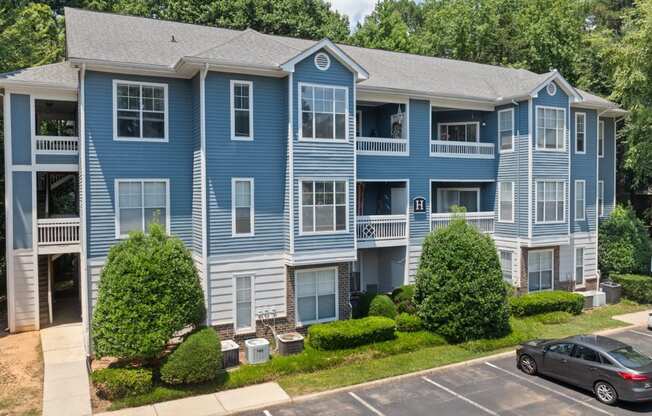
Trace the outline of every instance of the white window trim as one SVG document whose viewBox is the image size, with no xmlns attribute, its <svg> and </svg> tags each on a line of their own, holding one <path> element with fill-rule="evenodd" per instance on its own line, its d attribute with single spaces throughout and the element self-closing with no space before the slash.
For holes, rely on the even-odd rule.
<svg viewBox="0 0 652 416">
<path fill-rule="evenodd" d="M 604 181 L 602 180 L 598 180 L 597 196 L 598 204 L 598 213 L 601 218 L 605 216 L 604 205 Z M 600 194 L 602 194 L 602 200 L 600 200 Z"/>
<path fill-rule="evenodd" d="M 251 273 L 234 273 L 232 281 L 232 290 L 233 294 L 232 298 L 233 320 L 233 328 L 236 335 L 255 333 L 256 331 L 255 295 L 255 274 Z M 238 329 L 237 326 L 237 279 L 241 277 L 250 277 L 251 281 L 251 292 L 250 296 L 251 302 L 251 322 L 252 326 Z"/>
<path fill-rule="evenodd" d="M 528 293 L 540 292 L 549 291 L 554 291 L 555 275 L 555 260 L 554 249 L 541 249 L 539 250 L 530 250 L 528 253 L 527 274 L 526 274 L 528 289 Z M 529 285 L 529 279 L 530 267 L 529 269 L 530 254 L 535 253 L 542 253 L 546 252 L 551 252 L 551 289 L 540 289 L 535 291 L 531 291 Z M 539 269 L 539 273 L 541 272 Z"/>
<path fill-rule="evenodd" d="M 231 125 L 230 129 L 232 141 L 254 141 L 254 125 L 253 121 L 254 117 L 253 94 L 253 82 L 245 80 L 232 80 L 230 82 L 230 121 Z M 249 92 L 249 136 L 235 136 L 235 110 L 234 106 L 235 102 L 234 94 L 236 85 L 247 85 Z"/>
<path fill-rule="evenodd" d="M 574 215 L 576 221 L 582 221 L 586 220 L 586 180 L 575 180 L 574 191 Z M 582 213 L 581 217 L 577 216 L 578 200 L 577 198 L 578 194 L 578 186 L 579 182 L 583 184 L 582 188 L 583 194 L 581 212 Z"/>
<path fill-rule="evenodd" d="M 335 321 L 339 319 L 339 272 L 337 267 L 321 267 L 323 268 L 296 269 L 294 273 L 294 294 L 295 310 L 296 320 L 295 327 L 302 327 L 310 324 L 330 322 Z M 303 273 L 323 271 L 330 270 L 335 272 L 335 318 L 318 319 L 310 321 L 300 321 L 299 317 L 298 300 L 298 285 L 299 275 Z M 315 306 L 318 308 L 318 301 Z"/>
<path fill-rule="evenodd" d="M 437 123 L 437 139 L 440 141 L 456 142 L 473 143 L 480 143 L 480 122 L 470 121 L 466 122 L 443 122 Z M 466 141 L 445 140 L 441 138 L 441 126 L 454 126 L 456 125 L 475 125 L 476 129 L 476 141 L 472 142 L 465 140 Z"/>
<path fill-rule="evenodd" d="M 561 224 L 566 222 L 566 210 L 567 206 L 566 201 L 566 182 L 563 180 L 559 180 L 553 179 L 547 180 L 536 180 L 535 183 L 534 195 L 535 193 L 534 202 L 534 208 L 535 224 Z M 537 214 L 538 208 L 538 187 L 539 183 L 561 183 L 563 188 L 563 215 L 561 220 L 551 221 L 539 221 Z M 545 220 L 545 202 L 544 207 L 543 217 Z M 545 188 L 544 193 L 545 195 Z"/>
<path fill-rule="evenodd" d="M 113 118 L 113 141 L 138 142 L 150 142 L 165 143 L 169 142 L 169 123 L 168 84 L 160 83 L 156 83 L 113 79 L 112 84 L 112 94 L 113 100 L 112 104 Z M 163 87 L 164 93 L 164 138 L 143 138 L 142 119 L 142 107 L 140 111 L 141 116 L 140 121 L 140 137 L 124 137 L 118 136 L 117 114 L 118 110 L 117 105 L 117 84 L 125 84 L 143 86 Z M 141 91 L 141 105 L 142 103 L 142 89 Z"/>
<path fill-rule="evenodd" d="M 597 153 L 599 158 L 604 158 L 605 148 L 605 121 L 603 120 L 599 120 L 598 129 L 598 149 Z"/>
<path fill-rule="evenodd" d="M 437 190 L 437 213 L 444 213 L 441 206 L 442 198 L 441 193 L 447 191 L 462 191 L 469 192 L 471 191 L 476 192 L 476 203 L 478 208 L 478 212 L 482 212 L 481 207 L 481 197 L 480 195 L 481 191 L 481 187 L 438 187 Z"/>
<path fill-rule="evenodd" d="M 307 83 L 299 82 L 297 92 L 298 96 L 297 103 L 298 117 L 297 115 L 298 133 L 298 141 L 303 142 L 307 142 L 344 143 L 349 142 L 349 87 L 325 84 Z M 345 91 L 345 139 L 339 139 L 335 138 L 331 139 L 315 138 L 315 125 L 314 108 L 313 111 L 313 138 L 303 137 L 302 124 L 301 92 L 303 86 L 310 87 L 316 87 L 338 89 Z M 335 121 L 334 123 L 334 130 L 335 128 Z"/>
<path fill-rule="evenodd" d="M 119 183 L 132 183 L 136 182 L 141 184 L 148 183 L 153 183 L 164 182 L 166 186 L 166 221 L 165 228 L 168 235 L 170 234 L 170 220 L 171 216 L 170 203 L 170 188 L 169 179 L 165 178 L 137 178 L 133 179 L 114 179 L 115 214 L 114 225 L 115 223 L 115 238 L 118 240 L 128 238 L 128 234 L 120 234 L 120 216 L 119 193 Z M 147 232 L 144 223 L 144 204 L 141 200 L 142 210 L 141 219 L 143 223 L 143 228 L 144 232 Z M 144 185 L 141 194 L 141 199 L 144 200 Z"/>
<path fill-rule="evenodd" d="M 245 178 L 233 177 L 231 183 L 231 213 L 232 237 L 250 237 L 255 235 L 255 214 L 254 199 L 255 201 L 254 192 L 254 178 Z M 235 207 L 236 199 L 236 182 L 250 182 L 250 223 L 251 231 L 248 233 L 236 233 L 236 205 Z"/>
<path fill-rule="evenodd" d="M 581 288 L 585 287 L 585 267 L 586 261 L 585 263 L 586 258 L 585 247 L 574 247 L 573 260 L 573 282 L 576 288 Z M 582 250 L 582 282 L 577 284 L 577 252 L 578 248 Z"/>
<path fill-rule="evenodd" d="M 509 253 L 510 253 L 511 257 L 511 281 L 512 285 L 516 286 L 516 281 L 517 275 L 515 272 L 515 251 L 513 250 L 503 249 L 499 249 L 498 251 L 499 257 L 499 261 L 500 261 L 502 252 Z M 499 263 L 501 263 L 501 274 L 502 272 L 502 262 Z M 502 280 L 506 281 L 504 278 Z"/>
<path fill-rule="evenodd" d="M 586 132 L 587 128 L 587 120 L 586 113 L 582 112 L 575 112 L 575 132 L 574 136 L 575 146 L 575 154 L 586 154 L 587 142 L 587 136 Z M 584 151 L 578 151 L 578 118 L 581 116 L 584 120 L 583 124 L 584 126 Z"/>
<path fill-rule="evenodd" d="M 515 131 L 515 116 L 513 107 L 508 109 L 505 109 L 498 111 L 497 122 L 497 143 L 499 154 L 506 153 L 514 153 Z M 508 149 L 502 149 L 501 144 L 500 114 L 506 112 L 511 112 L 512 135 L 511 138 L 511 147 Z"/>
<path fill-rule="evenodd" d="M 515 191 L 514 187 L 515 183 L 512 181 L 499 181 L 498 184 L 498 222 L 503 223 L 514 223 L 514 219 L 515 203 L 514 204 L 515 196 Z M 511 194 L 512 214 L 510 220 L 502 220 L 501 217 L 502 210 L 501 201 L 501 187 L 503 183 L 507 183 L 511 184 Z"/>
<path fill-rule="evenodd" d="M 299 194 L 298 192 L 299 204 L 299 236 L 324 235 L 328 235 L 345 234 L 349 233 L 349 215 L 350 217 L 349 208 L 349 184 L 348 179 L 344 178 L 298 178 Z M 346 222 L 344 230 L 335 230 L 336 215 L 333 219 L 334 223 L 334 231 L 303 231 L 303 203 L 302 196 L 303 182 L 344 182 L 346 195 L 345 204 L 346 207 L 345 212 L 345 220 Z M 336 204 L 334 204 L 333 208 L 335 211 Z M 315 220 L 314 214 L 312 219 Z"/>
<path fill-rule="evenodd" d="M 568 126 L 567 125 L 566 109 L 558 107 L 537 105 L 535 108 L 535 122 L 534 126 L 535 148 L 537 151 L 548 152 L 566 152 L 566 134 Z M 539 147 L 538 132 L 538 109 L 547 109 L 559 111 L 563 111 L 563 115 L 564 125 L 562 135 L 562 148 L 549 149 L 544 147 Z"/>
</svg>

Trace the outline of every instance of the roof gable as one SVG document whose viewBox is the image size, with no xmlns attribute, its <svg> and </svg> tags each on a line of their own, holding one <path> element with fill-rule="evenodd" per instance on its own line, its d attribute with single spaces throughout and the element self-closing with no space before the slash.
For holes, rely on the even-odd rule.
<svg viewBox="0 0 652 416">
<path fill-rule="evenodd" d="M 293 72 L 297 63 L 323 49 L 329 52 L 329 54 L 335 58 L 352 72 L 356 74 L 359 80 L 365 80 L 369 78 L 369 73 L 341 49 L 327 38 L 326 38 L 297 54 L 282 64 L 281 63 L 281 68 L 289 72 Z"/>
</svg>

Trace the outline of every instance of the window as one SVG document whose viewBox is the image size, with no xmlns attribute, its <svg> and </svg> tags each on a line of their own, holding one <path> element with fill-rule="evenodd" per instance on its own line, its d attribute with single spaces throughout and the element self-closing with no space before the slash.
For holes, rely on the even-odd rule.
<svg viewBox="0 0 652 416">
<path fill-rule="evenodd" d="M 139 231 L 146 232 L 150 224 L 155 223 L 161 224 L 169 231 L 169 184 L 167 180 L 116 180 L 116 214 L 116 238 L 124 238 L 132 231 Z"/>
<path fill-rule="evenodd" d="M 513 283 L 513 252 L 506 250 L 500 250 L 500 261 L 503 279 L 507 282 L 511 284 Z"/>
<path fill-rule="evenodd" d="M 347 114 L 348 91 L 346 88 L 305 85 L 300 84 L 301 94 L 301 138 L 306 139 L 331 140 L 346 140 L 347 130 L 346 124 Z"/>
<path fill-rule="evenodd" d="M 347 229 L 347 183 L 344 181 L 302 181 L 301 186 L 302 190 L 301 219 L 302 224 L 301 229 L 303 233 L 320 232 L 326 232 L 343 231 Z"/>
<path fill-rule="evenodd" d="M 553 344 L 548 347 L 547 351 L 551 353 L 554 353 L 562 355 L 570 356 L 573 350 L 574 344 L 570 343 L 559 343 L 557 344 Z"/>
<path fill-rule="evenodd" d="M 502 152 L 509 151 L 513 151 L 514 125 L 514 113 L 513 109 L 508 109 L 506 110 L 502 110 L 498 112 L 498 127 L 500 151 Z"/>
<path fill-rule="evenodd" d="M 439 188 L 438 191 L 437 208 L 437 212 L 444 213 L 449 212 L 453 212 L 453 207 L 461 207 L 465 208 L 466 212 L 478 212 L 480 204 L 480 190 L 477 188 Z"/>
<path fill-rule="evenodd" d="M 586 153 L 585 145 L 586 137 L 586 113 L 575 113 L 575 141 L 576 147 L 575 149 L 576 153 Z"/>
<path fill-rule="evenodd" d="M 514 222 L 514 212 L 513 208 L 514 200 L 514 195 L 513 182 L 499 182 L 499 221 L 504 222 Z"/>
<path fill-rule="evenodd" d="M 253 277 L 249 275 L 236 275 L 234 279 L 235 281 L 235 291 L 234 295 L 235 299 L 235 327 L 236 333 L 255 331 L 255 323 L 253 303 Z"/>
<path fill-rule="evenodd" d="M 604 139 L 605 123 L 603 120 L 599 121 L 598 138 L 598 156 L 600 157 L 604 157 Z"/>
<path fill-rule="evenodd" d="M 239 81 L 231 80 L 230 84 L 231 88 L 231 140 L 253 140 L 253 84 L 249 81 Z"/>
<path fill-rule="evenodd" d="M 77 137 L 77 101 L 61 101 L 34 99 L 35 136 L 56 136 Z"/>
<path fill-rule="evenodd" d="M 357 112 L 356 110 L 356 137 L 360 137 L 361 136 L 362 128 L 363 128 L 362 123 L 362 111 L 358 110 Z"/>
<path fill-rule="evenodd" d="M 565 218 L 565 183 L 562 181 L 537 181 L 536 194 L 536 208 L 537 206 L 536 222 L 541 223 L 549 223 L 564 222 Z"/>
<path fill-rule="evenodd" d="M 600 180 L 598 182 L 598 213 L 599 217 L 603 217 L 604 215 L 604 181 Z"/>
<path fill-rule="evenodd" d="M 232 178 L 232 236 L 254 236 L 254 182 L 253 178 Z"/>
<path fill-rule="evenodd" d="M 542 250 L 538 251 L 530 251 L 528 254 L 528 288 L 530 292 L 552 289 L 553 279 L 553 271 L 554 255 L 552 250 Z"/>
<path fill-rule="evenodd" d="M 584 247 L 575 247 L 575 283 L 580 286 L 584 284 Z"/>
<path fill-rule="evenodd" d="M 167 141 L 167 84 L 140 83 L 115 80 L 114 85 L 114 140 Z"/>
<path fill-rule="evenodd" d="M 586 203 L 585 182 L 584 180 L 576 180 L 575 183 L 575 220 L 585 220 L 585 207 Z"/>
<path fill-rule="evenodd" d="M 328 269 L 306 270 L 298 270 L 295 272 L 296 286 L 296 296 L 298 325 L 303 325 L 314 322 L 323 322 L 337 319 L 337 269 L 333 268 Z"/>
<path fill-rule="evenodd" d="M 537 142 L 536 146 L 537 150 L 564 150 L 565 120 L 565 113 L 564 109 L 551 108 L 545 107 L 537 107 Z"/>
<path fill-rule="evenodd" d="M 479 122 L 461 122 L 459 123 L 439 123 L 439 140 L 448 141 L 475 142 L 479 142 Z"/>
<path fill-rule="evenodd" d="M 585 346 L 581 345 L 577 345 L 573 352 L 572 357 L 587 361 L 601 363 L 600 358 L 598 353 L 594 350 Z"/>
</svg>

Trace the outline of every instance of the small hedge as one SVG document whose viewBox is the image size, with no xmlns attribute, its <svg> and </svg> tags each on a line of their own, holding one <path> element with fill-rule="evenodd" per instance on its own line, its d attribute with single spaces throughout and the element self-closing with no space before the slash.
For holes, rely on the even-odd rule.
<svg viewBox="0 0 652 416">
<path fill-rule="evenodd" d="M 391 319 L 385 317 L 375 316 L 371 316 L 366 318 L 337 321 L 331 323 L 312 325 L 308 330 L 308 335 L 310 344 L 317 349 L 328 350 L 344 349 L 377 342 L 389 340 L 395 338 L 395 322 Z"/>
<path fill-rule="evenodd" d="M 567 312 L 563 311 L 556 311 L 554 312 L 549 312 L 534 316 L 534 319 L 545 325 L 552 325 L 568 323 L 572 318 L 573 315 Z"/>
<path fill-rule="evenodd" d="M 401 332 L 415 332 L 423 330 L 423 323 L 419 317 L 415 315 L 411 315 L 407 313 L 400 313 L 396 318 L 396 329 Z"/>
<path fill-rule="evenodd" d="M 415 289 L 414 285 L 404 285 L 392 291 L 392 299 L 397 307 L 397 311 L 401 313 L 416 314 L 416 307 L 413 302 Z"/>
<path fill-rule="evenodd" d="M 397 310 L 395 305 L 391 299 L 386 295 L 378 295 L 372 299 L 369 309 L 369 316 L 383 316 L 391 319 L 395 318 L 397 314 Z"/>
<path fill-rule="evenodd" d="M 134 396 L 146 393 L 152 390 L 153 386 L 152 377 L 152 371 L 148 369 L 122 368 L 108 368 L 95 371 L 91 374 L 91 379 L 96 390 L 97 396 L 102 399 L 113 400 L 129 396 Z"/>
<path fill-rule="evenodd" d="M 165 360 L 160 368 L 161 380 L 166 383 L 174 385 L 179 384 L 188 384 L 199 383 L 214 380 L 222 366 L 221 346 L 219 336 L 213 328 L 204 328 L 188 336 Z"/>
<path fill-rule="evenodd" d="M 628 299 L 643 304 L 652 304 L 652 276 L 626 274 L 622 275 L 613 274 L 611 277 L 613 281 L 619 283 L 622 287 L 623 296 Z"/>
<path fill-rule="evenodd" d="M 581 314 L 584 303 L 584 296 L 580 294 L 563 291 L 546 291 L 532 293 L 517 297 L 509 298 L 511 314 L 520 317 L 540 314 L 549 312 L 564 311 L 576 315 Z"/>
</svg>

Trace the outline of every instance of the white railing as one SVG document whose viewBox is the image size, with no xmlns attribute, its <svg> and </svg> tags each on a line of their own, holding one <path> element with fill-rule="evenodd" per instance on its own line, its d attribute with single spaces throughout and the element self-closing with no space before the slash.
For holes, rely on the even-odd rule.
<svg viewBox="0 0 652 416">
<path fill-rule="evenodd" d="M 356 148 L 359 154 L 388 155 L 407 154 L 408 150 L 408 144 L 407 139 L 399 138 L 360 137 L 356 137 Z"/>
<path fill-rule="evenodd" d="M 50 218 L 46 219 L 37 219 L 38 231 L 38 243 L 41 245 L 80 244 L 80 218 Z"/>
<path fill-rule="evenodd" d="M 492 143 L 470 142 L 449 141 L 433 140 L 430 143 L 430 156 L 465 158 L 472 158 L 493 159 L 495 156 L 495 145 Z"/>
<path fill-rule="evenodd" d="M 36 139 L 36 153 L 43 154 L 77 154 L 79 141 L 77 137 L 47 136 L 38 136 Z"/>
<path fill-rule="evenodd" d="M 357 229 L 356 236 L 359 241 L 371 241 L 382 240 L 403 239 L 406 237 L 407 221 L 406 215 L 381 215 L 357 216 Z"/>
<path fill-rule="evenodd" d="M 444 213 L 431 213 L 431 230 L 436 230 L 448 226 L 455 215 L 463 215 L 468 223 L 476 227 L 482 233 L 494 233 L 494 226 L 495 216 L 494 211 L 487 211 L 485 212 L 467 212 L 462 214 Z"/>
</svg>

